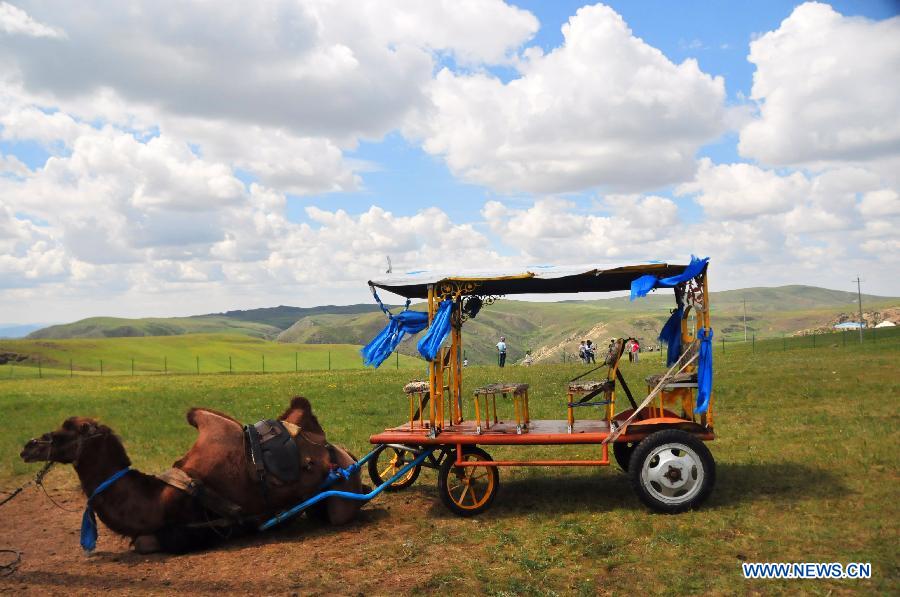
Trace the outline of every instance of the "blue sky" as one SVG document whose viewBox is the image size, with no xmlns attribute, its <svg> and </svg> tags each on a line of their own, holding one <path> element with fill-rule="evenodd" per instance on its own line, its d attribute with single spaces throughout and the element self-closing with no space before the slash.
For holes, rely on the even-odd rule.
<svg viewBox="0 0 900 597">
<path fill-rule="evenodd" d="M 110 0 L 87 0 L 79 5 L 0 0 L 0 306 L 11 323 L 95 315 L 173 315 L 278 304 L 353 303 L 367 299 L 364 283 L 391 257 L 398 269 L 517 269 L 532 264 L 607 263 L 687 258 L 694 252 L 713 257 L 715 289 L 798 283 L 843 288 L 858 273 L 869 279 L 869 292 L 900 295 L 895 271 L 900 265 L 900 23 L 896 2 L 557 2 L 415 2 L 359 0 L 350 11 L 341 3 L 277 0 L 264 5 L 184 3 L 176 20 L 152 2 L 133 12 Z"/>
<path fill-rule="evenodd" d="M 724 77 L 729 102 L 742 105 L 750 94 L 754 67 L 747 59 L 747 46 L 759 33 L 776 29 L 781 21 L 788 17 L 799 2 L 780 1 L 728 2 L 689 1 L 684 2 L 633 0 L 606 2 L 624 17 L 634 34 L 660 50 L 675 63 L 694 58 L 705 72 Z M 489 189 L 458 181 L 439 158 L 432 157 L 396 132 L 376 141 L 362 141 L 357 150 L 347 152 L 348 156 L 372 164 L 373 172 L 363 172 L 364 190 L 348 193 L 329 193 L 311 196 L 289 196 L 288 213 L 292 221 L 307 221 L 305 207 L 309 205 L 343 209 L 351 213 L 365 212 L 373 202 L 398 214 L 412 215 L 425 203 L 440 205 L 456 221 L 477 221 L 479 211 L 484 202 L 494 196 Z M 533 13 L 540 21 L 540 28 L 528 45 L 536 45 L 548 52 L 563 44 L 562 27 L 584 2 L 558 1 L 520 1 L 511 3 Z M 881 1 L 829 2 L 845 16 L 862 16 L 874 19 L 885 19 L 897 14 L 897 2 Z M 751 161 L 737 154 L 737 134 L 730 132 L 699 149 L 698 155 L 710 157 L 717 162 Z M 703 216 L 698 206 L 685 201 L 681 215 L 688 221 L 695 221 Z M 569 194 L 571 198 L 588 210 L 594 192 Z M 514 70 L 501 67 L 487 69 L 506 80 L 517 76 Z M 671 188 L 656 189 L 656 193 L 671 197 Z"/>
</svg>

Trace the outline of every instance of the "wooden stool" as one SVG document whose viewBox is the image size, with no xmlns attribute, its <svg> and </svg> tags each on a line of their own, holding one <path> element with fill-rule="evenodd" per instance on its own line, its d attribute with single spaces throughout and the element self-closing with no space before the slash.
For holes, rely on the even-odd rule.
<svg viewBox="0 0 900 597">
<path fill-rule="evenodd" d="M 409 429 L 413 431 L 415 418 L 415 403 L 418 402 L 418 410 L 419 428 L 424 429 L 430 426 L 424 419 L 424 414 L 423 407 L 429 393 L 429 382 L 414 380 L 406 384 L 403 389 L 407 396 L 409 401 Z"/>
<path fill-rule="evenodd" d="M 516 419 L 516 433 L 520 434 L 527 430 L 530 422 L 528 399 L 529 384 L 500 382 L 474 389 L 476 424 L 476 433 L 480 434 L 482 430 L 481 423 L 481 412 L 479 404 L 479 398 L 484 398 L 484 421 L 486 429 L 490 429 L 491 423 L 489 404 L 493 407 L 493 421 L 495 425 L 498 421 L 496 409 L 496 397 L 499 393 L 503 398 L 512 397 Z"/>
<path fill-rule="evenodd" d="M 568 421 L 567 432 L 572 434 L 575 420 L 574 408 L 584 406 L 600 406 L 609 404 L 608 391 L 612 389 L 614 384 L 608 380 L 603 381 L 586 381 L 570 382 L 568 385 Z M 603 399 L 595 401 L 581 401 L 584 397 L 597 393 L 603 393 Z"/>
</svg>

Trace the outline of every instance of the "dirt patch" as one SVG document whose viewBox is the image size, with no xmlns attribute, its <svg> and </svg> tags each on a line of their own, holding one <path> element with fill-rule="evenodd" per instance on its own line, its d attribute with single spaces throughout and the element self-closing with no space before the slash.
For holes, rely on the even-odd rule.
<svg viewBox="0 0 900 597">
<path fill-rule="evenodd" d="M 22 561 L 15 573 L 0 579 L 0 593 L 80 595 L 113 594 L 233 594 L 237 593 L 318 595 L 387 594 L 407 593 L 422 583 L 422 568 L 402 565 L 403 554 L 409 547 L 406 541 L 422 532 L 419 523 L 435 500 L 426 493 L 393 494 L 365 507 L 356 522 L 340 528 L 302 519 L 274 531 L 225 543 L 214 550 L 181 556 L 159 554 L 141 555 L 132 552 L 126 539 L 117 536 L 101 525 L 97 550 L 88 557 L 79 547 L 79 532 L 84 496 L 75 490 L 50 493 L 70 513 L 56 508 L 34 487 L 0 509 L 4 524 L 0 526 L 0 549 L 15 549 L 22 552 Z"/>
</svg>

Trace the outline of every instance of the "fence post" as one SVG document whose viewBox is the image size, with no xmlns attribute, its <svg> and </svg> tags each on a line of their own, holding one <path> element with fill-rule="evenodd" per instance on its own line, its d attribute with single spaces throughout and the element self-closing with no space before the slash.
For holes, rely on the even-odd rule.
<svg viewBox="0 0 900 597">
<path fill-rule="evenodd" d="M 99 362 L 100 364 L 100 374 L 102 377 L 103 373 L 103 361 L 101 358 Z"/>
<path fill-rule="evenodd" d="M 299 368 L 298 367 L 298 352 L 295 351 L 295 372 L 298 372 Z"/>
<path fill-rule="evenodd" d="M 396 369 L 399 369 L 399 352 L 396 352 Z"/>
<path fill-rule="evenodd" d="M 725 338 L 723 334 L 722 340 L 722 344 L 723 354 L 725 351 Z"/>
<path fill-rule="evenodd" d="M 199 356 L 196 356 L 196 372 L 198 376 L 200 373 L 200 361 Z"/>
<path fill-rule="evenodd" d="M 73 362 L 71 358 L 70 361 L 70 378 L 73 377 Z"/>
<path fill-rule="evenodd" d="M 134 358 L 131 358 L 131 375 L 133 376 L 135 375 L 134 362 Z"/>
<path fill-rule="evenodd" d="M 265 356 L 263 353 L 262 358 L 262 373 L 265 373 Z"/>
<path fill-rule="evenodd" d="M 786 335 L 783 331 L 782 335 L 783 343 L 783 351 L 786 351 Z"/>
<path fill-rule="evenodd" d="M 328 351 L 328 370 L 331 370 L 331 351 Z"/>
<path fill-rule="evenodd" d="M 755 331 L 752 336 L 752 352 L 755 352 Z"/>
<path fill-rule="evenodd" d="M 233 356 L 229 355 L 229 373 L 232 374 L 233 374 L 232 361 L 232 357 Z"/>
<path fill-rule="evenodd" d="M 816 334 L 815 329 L 812 334 L 812 347 L 815 348 L 816 344 Z"/>
<path fill-rule="evenodd" d="M 38 358 L 39 378 L 42 378 L 42 361 L 41 357 Z"/>
<path fill-rule="evenodd" d="M 164 375 L 166 375 L 168 374 L 167 365 L 167 356 L 164 356 Z"/>
</svg>

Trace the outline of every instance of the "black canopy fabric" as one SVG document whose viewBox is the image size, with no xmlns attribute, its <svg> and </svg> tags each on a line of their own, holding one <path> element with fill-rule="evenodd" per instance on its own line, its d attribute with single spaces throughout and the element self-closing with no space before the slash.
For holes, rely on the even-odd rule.
<svg viewBox="0 0 900 597">
<path fill-rule="evenodd" d="M 446 282 L 475 282 L 474 289 L 463 294 L 482 295 L 496 295 L 597 292 L 604 292 L 630 290 L 631 282 L 641 276 L 649 274 L 662 278 L 681 274 L 688 266 L 662 263 L 653 263 L 618 267 L 572 268 L 538 268 L 520 273 L 490 274 L 482 273 L 445 275 L 426 272 L 411 273 L 406 276 L 369 281 L 370 285 L 407 298 L 427 298 L 428 287 L 431 283 L 437 287 Z"/>
</svg>

